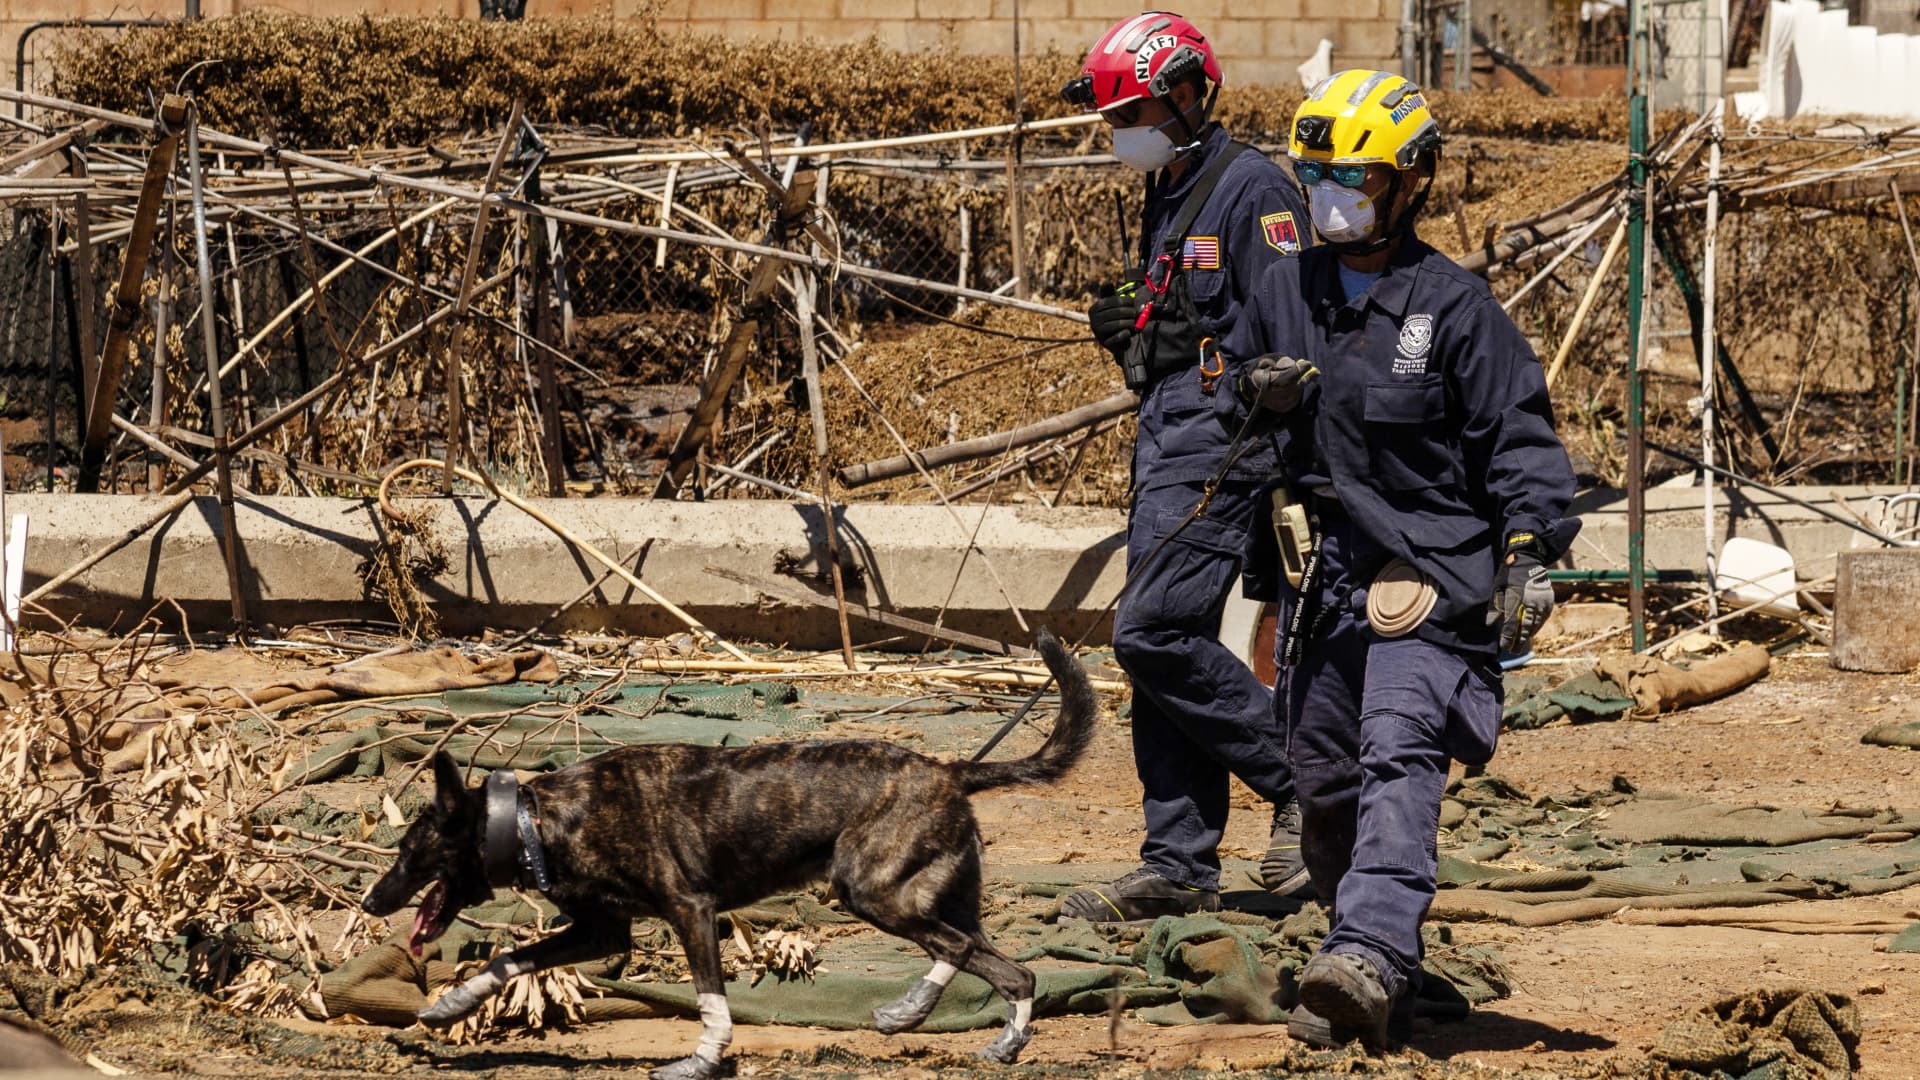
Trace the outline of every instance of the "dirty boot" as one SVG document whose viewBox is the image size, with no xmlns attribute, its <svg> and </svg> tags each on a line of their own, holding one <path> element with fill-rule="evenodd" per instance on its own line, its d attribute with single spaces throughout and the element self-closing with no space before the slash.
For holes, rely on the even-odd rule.
<svg viewBox="0 0 1920 1080">
<path fill-rule="evenodd" d="M 1315 1049 L 1337 1049 L 1354 1040 L 1365 1042 L 1362 1031 L 1344 1025 L 1337 1027 L 1304 1005 L 1296 1005 L 1290 1014 L 1287 1027 L 1289 1038 Z M 1414 1015 L 1412 998 L 1403 995 L 1395 1004 L 1390 1017 L 1387 1031 L 1388 1049 L 1403 1046 L 1412 1040 Z"/>
<path fill-rule="evenodd" d="M 1188 888 L 1166 879 L 1149 867 L 1143 866 L 1106 885 L 1082 887 L 1069 894 L 1060 905 L 1060 915 L 1095 922 L 1128 922 L 1154 919 L 1166 915 L 1178 916 L 1203 911 L 1218 911 L 1220 904 L 1218 891 Z"/>
<path fill-rule="evenodd" d="M 1369 1051 L 1379 1052 L 1389 1049 L 1394 1000 L 1372 960 L 1357 954 L 1319 952 L 1311 959 L 1302 972 L 1299 983 L 1299 1002 L 1311 1017 L 1324 1018 L 1331 1038 L 1341 1041 L 1358 1038 Z M 1289 1033 L 1295 1027 L 1290 1020 Z"/>
<path fill-rule="evenodd" d="M 1300 814 L 1297 801 L 1291 800 L 1275 807 L 1269 845 L 1261 861 L 1259 875 L 1262 886 L 1270 892 L 1283 897 L 1308 898 L 1313 897 L 1313 886 L 1302 856 Z"/>
</svg>

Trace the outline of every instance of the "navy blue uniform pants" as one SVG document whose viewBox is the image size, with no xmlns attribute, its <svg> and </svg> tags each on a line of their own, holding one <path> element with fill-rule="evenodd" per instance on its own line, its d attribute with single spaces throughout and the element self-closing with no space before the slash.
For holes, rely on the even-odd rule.
<svg viewBox="0 0 1920 1080">
<path fill-rule="evenodd" d="M 1492 757 L 1499 731 L 1503 693 L 1489 659 L 1408 636 L 1389 640 L 1375 635 L 1365 616 L 1367 584 L 1387 556 L 1346 522 L 1329 525 L 1323 545 L 1320 602 L 1327 613 L 1297 666 L 1282 667 L 1276 705 L 1282 716 L 1302 814 L 1302 854 L 1319 897 L 1333 897 L 1331 928 L 1321 947 L 1331 953 L 1357 952 L 1371 959 L 1396 997 L 1416 989 L 1422 957 L 1420 927 L 1436 891 L 1438 815 L 1452 760 L 1480 765 Z"/>
<path fill-rule="evenodd" d="M 1207 510 L 1140 569 L 1116 611 L 1113 640 L 1116 659 L 1133 681 L 1132 738 L 1147 824 L 1141 860 L 1166 879 L 1196 889 L 1218 889 L 1220 868 L 1217 850 L 1229 811 L 1229 772 L 1276 805 L 1292 800 L 1293 784 L 1270 690 L 1218 638 L 1221 615 L 1231 589 L 1237 588 L 1254 506 L 1254 485 L 1229 483 L 1216 493 Z M 1197 504 L 1202 492 L 1198 484 L 1151 488 L 1137 495 L 1129 525 L 1128 563 L 1130 575 Z"/>
</svg>

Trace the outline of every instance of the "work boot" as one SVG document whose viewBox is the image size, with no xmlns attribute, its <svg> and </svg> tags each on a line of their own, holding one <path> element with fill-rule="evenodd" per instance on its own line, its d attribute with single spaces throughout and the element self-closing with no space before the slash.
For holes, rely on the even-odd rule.
<svg viewBox="0 0 1920 1080">
<path fill-rule="evenodd" d="M 1149 867 L 1142 866 L 1105 885 L 1083 887 L 1072 892 L 1061 903 L 1059 915 L 1094 922 L 1125 922 L 1150 920 L 1166 915 L 1176 916 L 1220 910 L 1218 891 L 1189 888 L 1168 880 Z"/>
<path fill-rule="evenodd" d="M 1299 1002 L 1311 1016 L 1325 1019 L 1332 1037 L 1357 1038 L 1371 1052 L 1388 1050 L 1394 1000 L 1373 961 L 1356 953 L 1329 953 L 1322 951 L 1311 958 L 1303 970 L 1299 982 Z"/>
<path fill-rule="evenodd" d="M 1315 1049 L 1337 1049 L 1353 1041 L 1364 1040 L 1359 1030 L 1343 1026 L 1337 1029 L 1328 1020 L 1314 1013 L 1304 1005 L 1296 1005 L 1290 1014 L 1287 1027 L 1289 1038 Z M 1404 995 L 1396 1001 L 1389 1020 L 1388 1041 L 1390 1047 L 1401 1047 L 1412 1040 L 1414 1015 L 1413 1000 Z"/>
<path fill-rule="evenodd" d="M 1259 877 L 1261 885 L 1270 892 L 1280 896 L 1306 899 L 1313 897 L 1313 886 L 1302 855 L 1300 812 L 1297 800 L 1291 800 L 1275 807 L 1269 844 L 1260 864 Z"/>
</svg>

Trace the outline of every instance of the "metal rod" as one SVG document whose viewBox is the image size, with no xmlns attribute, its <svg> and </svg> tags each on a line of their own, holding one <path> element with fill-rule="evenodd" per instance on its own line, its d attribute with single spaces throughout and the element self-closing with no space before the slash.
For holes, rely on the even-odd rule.
<svg viewBox="0 0 1920 1080">
<path fill-rule="evenodd" d="M 1644 385 L 1641 368 L 1646 341 L 1644 306 L 1648 268 L 1647 230 L 1651 199 L 1646 157 L 1648 132 L 1647 101 L 1643 84 L 1646 74 L 1642 49 L 1646 34 L 1646 0 L 1628 0 L 1629 22 L 1628 90 L 1629 94 L 1628 300 L 1628 438 L 1627 455 L 1629 602 L 1634 650 L 1646 646 L 1644 541 L 1645 509 Z"/>
<path fill-rule="evenodd" d="M 241 580 L 230 455 L 227 447 L 224 404 L 219 373 L 220 361 L 214 289 L 207 231 L 204 169 L 200 153 L 197 101 L 189 104 L 185 124 L 192 199 L 196 261 L 199 281 L 201 331 L 208 372 L 209 413 L 222 531 L 222 551 L 226 566 L 235 631 L 244 635 L 249 624 Z"/>
<path fill-rule="evenodd" d="M 1714 458 L 1716 339 L 1716 283 L 1719 216 L 1719 189 L 1723 127 L 1723 102 L 1715 101 L 1711 108 L 1713 118 L 1709 131 L 1709 171 L 1705 234 L 1703 246 L 1701 344 L 1700 348 L 1701 388 L 1701 457 L 1704 464 L 1711 465 Z M 1714 522 L 1715 483 L 1712 474 L 1702 473 L 1702 500 L 1704 552 L 1709 621 L 1718 613 L 1716 532 Z"/>
</svg>

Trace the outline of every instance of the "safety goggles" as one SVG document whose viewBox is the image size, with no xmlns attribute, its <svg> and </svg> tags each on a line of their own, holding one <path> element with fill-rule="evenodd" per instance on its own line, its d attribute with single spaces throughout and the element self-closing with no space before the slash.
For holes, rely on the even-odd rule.
<svg viewBox="0 0 1920 1080">
<path fill-rule="evenodd" d="M 1357 189 L 1363 186 L 1367 178 L 1367 164 L 1332 164 L 1316 161 L 1300 160 L 1292 163 L 1297 177 L 1304 186 L 1311 187 L 1328 178 L 1343 187 Z"/>
</svg>

